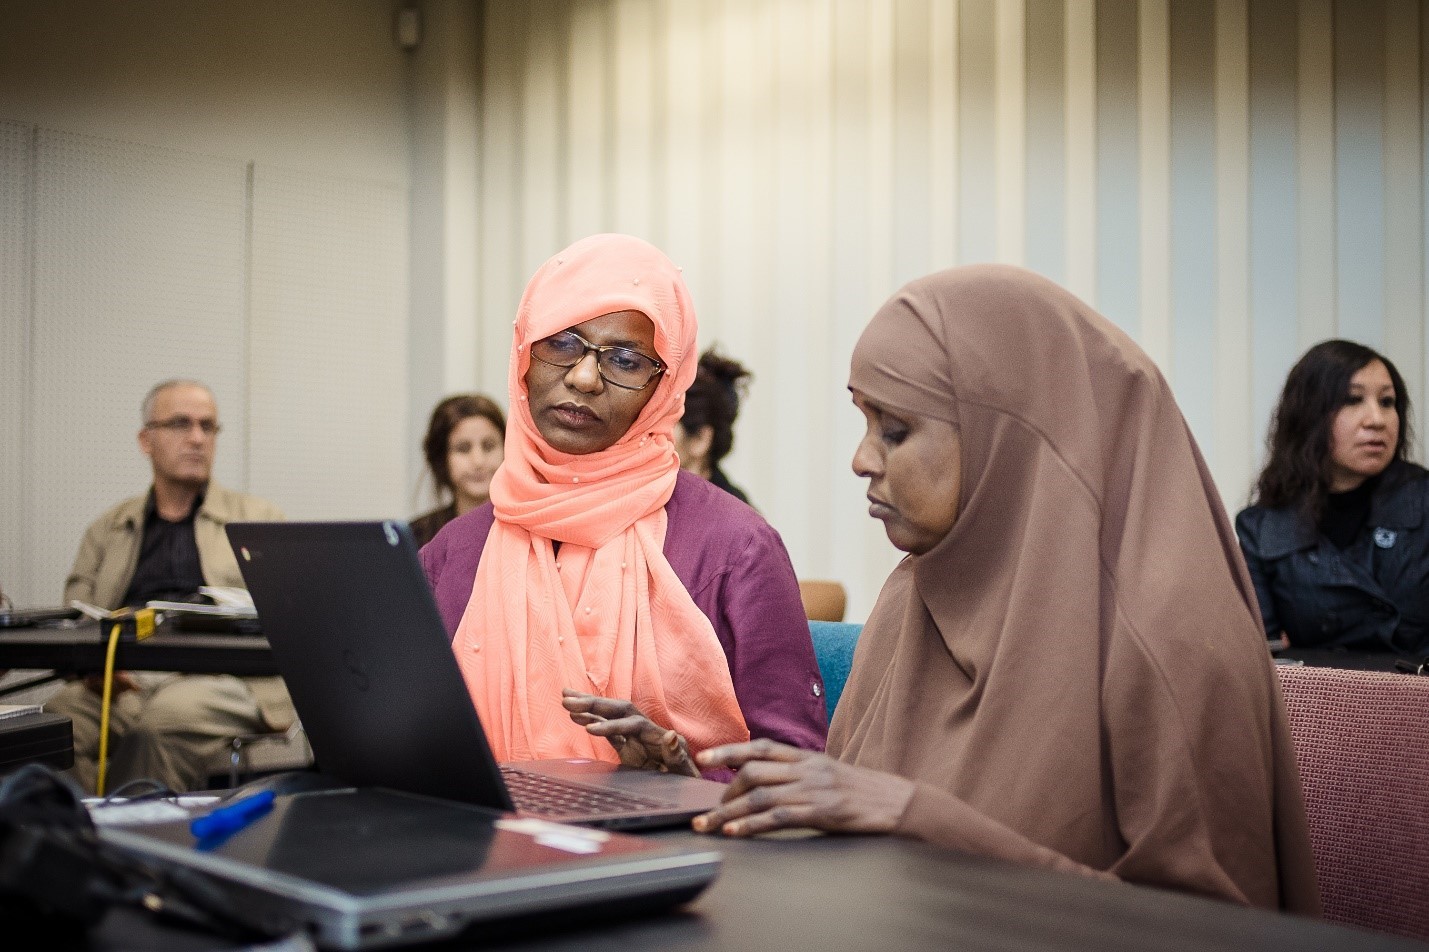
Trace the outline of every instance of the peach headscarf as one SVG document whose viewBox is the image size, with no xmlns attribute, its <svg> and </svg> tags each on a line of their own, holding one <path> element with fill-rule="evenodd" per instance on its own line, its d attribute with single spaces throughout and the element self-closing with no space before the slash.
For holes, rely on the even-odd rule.
<svg viewBox="0 0 1429 952">
<path fill-rule="evenodd" d="M 548 260 L 530 280 L 518 309 L 509 372 L 510 419 L 505 440 L 505 459 L 490 485 L 495 517 L 453 645 L 463 674 L 498 761 L 579 756 L 613 762 L 619 759 L 611 745 L 574 724 L 560 702 L 564 687 L 631 701 L 654 722 L 681 732 L 693 750 L 749 739 L 724 653 L 712 628 L 665 558 L 666 504 L 673 492 L 679 467 L 671 432 L 683 413 L 683 396 L 697 370 L 696 318 L 690 295 L 678 270 L 660 250 L 631 236 L 608 234 L 585 238 Z M 586 455 L 569 455 L 546 444 L 532 420 L 524 378 L 530 362 L 528 344 L 585 321 L 620 311 L 639 311 L 653 322 L 655 350 L 667 369 L 657 380 L 655 392 L 627 433 L 610 448 Z M 557 559 L 551 540 L 562 542 Z"/>
</svg>

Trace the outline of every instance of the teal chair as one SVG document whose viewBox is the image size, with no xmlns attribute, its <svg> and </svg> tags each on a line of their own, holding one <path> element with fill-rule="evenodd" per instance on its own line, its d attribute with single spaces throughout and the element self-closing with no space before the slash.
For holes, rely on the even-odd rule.
<svg viewBox="0 0 1429 952">
<path fill-rule="evenodd" d="M 831 721 L 851 667 L 855 647 L 863 626 L 858 623 L 811 621 L 809 626 L 817 661 L 824 684 L 827 714 Z"/>
</svg>

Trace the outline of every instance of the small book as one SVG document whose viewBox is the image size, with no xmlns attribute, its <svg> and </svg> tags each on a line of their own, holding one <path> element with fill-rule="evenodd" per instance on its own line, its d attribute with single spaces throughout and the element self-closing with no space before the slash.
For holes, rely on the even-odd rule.
<svg viewBox="0 0 1429 952">
<path fill-rule="evenodd" d="M 0 720 L 36 713 L 42 713 L 43 707 L 38 704 L 0 704 Z"/>
<path fill-rule="evenodd" d="M 240 588 L 203 586 L 198 589 L 198 593 L 212 600 L 213 604 L 190 602 L 166 601 L 151 601 L 147 603 L 150 608 L 179 615 L 202 616 L 240 620 L 252 620 L 258 617 L 252 598 L 246 590 Z"/>
<path fill-rule="evenodd" d="M 169 614 L 204 616 L 235 619 L 255 619 L 257 615 L 255 609 L 238 606 L 154 600 L 147 603 L 147 607 Z"/>
</svg>

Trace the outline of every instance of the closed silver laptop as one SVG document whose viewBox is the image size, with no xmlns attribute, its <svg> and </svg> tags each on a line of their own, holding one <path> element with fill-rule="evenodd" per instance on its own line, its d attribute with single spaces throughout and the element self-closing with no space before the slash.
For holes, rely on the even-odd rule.
<svg viewBox="0 0 1429 952">
<path fill-rule="evenodd" d="M 108 842 L 182 877 L 187 886 L 251 927 L 271 935 L 305 934 L 322 949 L 360 950 L 431 941 L 456 935 L 475 923 L 534 918 L 549 924 L 562 912 L 578 923 L 584 906 L 600 913 L 657 911 L 694 897 L 716 876 L 720 856 L 712 850 L 689 849 L 604 830 L 566 826 L 462 804 L 387 790 L 349 788 L 279 795 L 270 813 L 215 842 L 195 838 L 186 819 L 133 826 L 101 825 L 99 834 Z"/>
</svg>

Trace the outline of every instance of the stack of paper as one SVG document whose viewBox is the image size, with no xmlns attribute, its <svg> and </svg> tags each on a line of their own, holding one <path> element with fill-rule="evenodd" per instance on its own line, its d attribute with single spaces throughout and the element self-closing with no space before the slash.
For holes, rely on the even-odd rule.
<svg viewBox="0 0 1429 952">
<path fill-rule="evenodd" d="M 180 613 L 218 618 L 235 619 L 257 619 L 257 613 L 251 596 L 245 589 L 229 587 L 213 587 L 205 586 L 199 588 L 199 593 L 212 599 L 215 604 L 163 601 L 149 601 L 146 606 L 168 613 Z"/>
<path fill-rule="evenodd" d="M 38 704 L 0 704 L 0 720 L 42 712 L 42 706 Z"/>
</svg>

